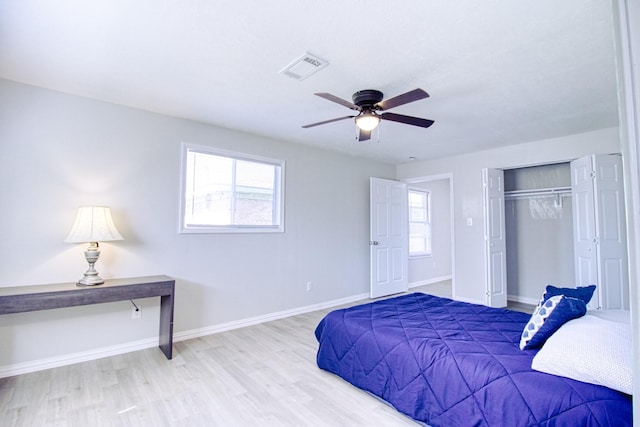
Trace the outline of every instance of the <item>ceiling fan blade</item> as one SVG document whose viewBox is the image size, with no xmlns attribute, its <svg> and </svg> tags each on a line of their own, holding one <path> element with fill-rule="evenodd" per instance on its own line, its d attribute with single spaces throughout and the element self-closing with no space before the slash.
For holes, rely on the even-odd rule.
<svg viewBox="0 0 640 427">
<path fill-rule="evenodd" d="M 359 130 L 359 134 L 358 141 L 365 141 L 370 139 L 371 137 L 371 131 L 367 131 L 360 129 Z"/>
<path fill-rule="evenodd" d="M 357 111 L 361 111 L 361 107 L 358 106 L 350 102 L 338 97 L 328 93 L 315 93 L 315 95 L 336 103 L 337 103 L 346 107 Z"/>
<path fill-rule="evenodd" d="M 393 121 L 397 122 L 416 126 L 426 128 L 430 127 L 435 121 L 427 119 L 403 115 L 392 113 L 384 113 L 380 115 L 381 119 Z"/>
<path fill-rule="evenodd" d="M 389 99 L 380 102 L 376 104 L 377 109 L 382 110 L 386 110 L 402 105 L 422 99 L 429 97 L 429 94 L 425 91 L 419 88 L 413 90 Z"/>
<path fill-rule="evenodd" d="M 341 117 L 327 120 L 302 126 L 302 128 L 308 128 L 333 122 L 355 117 L 357 116 L 343 116 L 345 117 Z"/>
</svg>

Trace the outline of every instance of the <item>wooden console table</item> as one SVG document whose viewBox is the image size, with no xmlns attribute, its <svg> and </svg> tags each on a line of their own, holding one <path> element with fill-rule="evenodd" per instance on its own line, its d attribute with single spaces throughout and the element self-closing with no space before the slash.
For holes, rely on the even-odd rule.
<svg viewBox="0 0 640 427">
<path fill-rule="evenodd" d="M 50 309 L 104 303 L 117 301 L 160 296 L 159 347 L 168 359 L 172 359 L 174 301 L 175 281 L 168 276 L 154 276 L 122 279 L 106 280 L 104 284 L 94 286 L 80 287 L 75 283 L 53 284 L 12 287 L 0 287 L 0 314 L 16 313 Z"/>
</svg>

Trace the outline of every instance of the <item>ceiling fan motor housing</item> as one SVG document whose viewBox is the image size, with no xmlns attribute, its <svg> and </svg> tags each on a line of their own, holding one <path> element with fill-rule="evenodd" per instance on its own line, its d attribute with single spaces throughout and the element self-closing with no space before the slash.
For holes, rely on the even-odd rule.
<svg viewBox="0 0 640 427">
<path fill-rule="evenodd" d="M 353 94 L 352 99 L 354 104 L 360 107 L 371 107 L 383 100 L 383 93 L 378 90 L 365 90 L 359 91 Z"/>
</svg>

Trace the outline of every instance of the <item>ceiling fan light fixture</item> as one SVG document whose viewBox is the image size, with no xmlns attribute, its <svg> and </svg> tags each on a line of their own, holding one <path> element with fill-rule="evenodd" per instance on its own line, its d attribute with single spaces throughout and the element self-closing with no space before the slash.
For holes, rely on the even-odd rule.
<svg viewBox="0 0 640 427">
<path fill-rule="evenodd" d="M 380 121 L 380 117 L 372 112 L 366 112 L 354 118 L 358 128 L 364 131 L 370 131 L 376 128 Z"/>
</svg>

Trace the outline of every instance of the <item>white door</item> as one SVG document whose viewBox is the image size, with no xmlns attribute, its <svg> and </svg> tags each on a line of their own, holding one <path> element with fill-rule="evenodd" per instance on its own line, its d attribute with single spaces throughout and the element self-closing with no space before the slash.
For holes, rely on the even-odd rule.
<svg viewBox="0 0 640 427">
<path fill-rule="evenodd" d="M 628 268 L 623 177 L 621 156 L 615 155 L 594 155 L 596 214 L 599 263 L 599 280 L 602 285 L 600 292 L 602 309 L 628 309 Z"/>
<path fill-rule="evenodd" d="M 483 169 L 483 187 L 484 193 L 483 202 L 485 223 L 484 228 L 485 242 L 486 294 L 486 305 L 493 307 L 507 307 L 506 258 L 504 187 L 504 174 L 502 170 L 490 169 Z"/>
<path fill-rule="evenodd" d="M 571 162 L 571 178 L 573 213 L 574 247 L 575 279 L 577 286 L 586 286 L 599 283 L 598 276 L 598 246 L 597 246 L 594 191 L 594 174 L 591 155 Z M 598 297 L 594 296 L 589 308 L 595 308 L 599 307 Z"/>
<path fill-rule="evenodd" d="M 590 155 L 571 162 L 572 189 L 574 208 L 574 248 L 576 260 L 576 285 L 581 286 L 596 284 L 597 292 L 589 306 L 590 308 L 619 309 L 628 308 L 628 281 L 626 241 L 626 223 L 624 213 L 624 194 L 621 156 L 615 155 Z"/>
<path fill-rule="evenodd" d="M 408 214 L 407 185 L 401 182 L 371 177 L 370 182 L 370 292 L 371 298 L 379 297 L 407 291 L 408 287 Z"/>
</svg>

